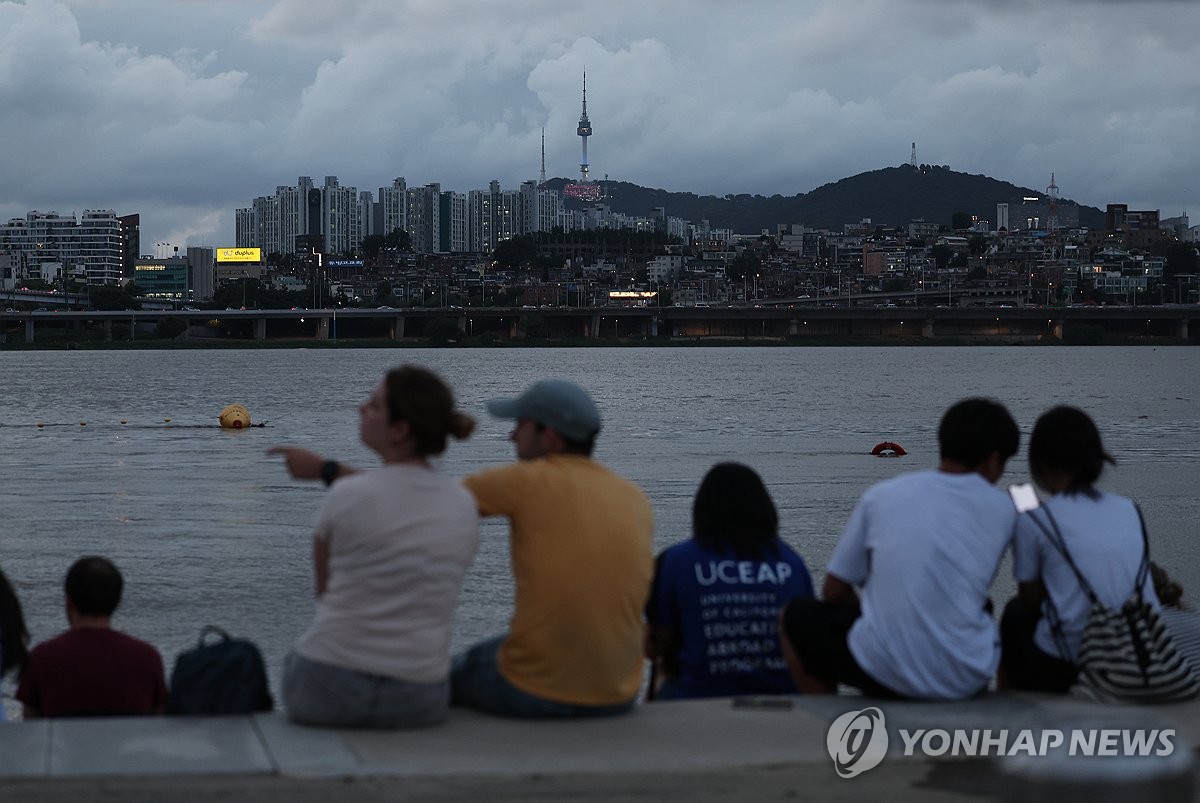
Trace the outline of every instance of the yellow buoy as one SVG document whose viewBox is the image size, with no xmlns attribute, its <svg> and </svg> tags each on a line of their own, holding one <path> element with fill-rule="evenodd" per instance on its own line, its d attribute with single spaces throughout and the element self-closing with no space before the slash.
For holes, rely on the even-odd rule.
<svg viewBox="0 0 1200 803">
<path fill-rule="evenodd" d="M 241 429 L 251 426 L 251 419 L 249 411 L 242 405 L 237 403 L 229 405 L 223 409 L 219 416 L 220 424 L 222 428 L 233 429 Z"/>
</svg>

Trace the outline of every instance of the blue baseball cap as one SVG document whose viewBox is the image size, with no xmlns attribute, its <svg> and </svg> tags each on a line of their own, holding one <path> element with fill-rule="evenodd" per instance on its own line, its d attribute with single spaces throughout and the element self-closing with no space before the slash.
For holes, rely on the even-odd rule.
<svg viewBox="0 0 1200 803">
<path fill-rule="evenodd" d="M 564 437 L 573 441 L 585 441 L 596 434 L 601 429 L 601 417 L 593 400 L 579 385 L 562 380 L 549 379 L 536 382 L 520 395 L 512 399 L 493 399 L 486 402 L 486 408 L 490 414 L 499 418 L 510 419 L 528 418 L 555 430 Z"/>
</svg>

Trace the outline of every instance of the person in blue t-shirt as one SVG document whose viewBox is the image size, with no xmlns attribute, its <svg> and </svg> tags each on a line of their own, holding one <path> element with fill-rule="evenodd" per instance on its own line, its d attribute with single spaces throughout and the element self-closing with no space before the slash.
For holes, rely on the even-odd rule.
<svg viewBox="0 0 1200 803">
<path fill-rule="evenodd" d="M 653 665 L 649 699 L 793 693 L 797 692 L 780 649 L 777 620 L 780 607 L 792 598 L 814 596 L 809 570 L 799 555 L 779 539 L 777 511 L 757 472 L 744 465 L 730 462 L 717 464 L 704 477 L 693 503 L 693 538 L 664 550 L 659 556 L 646 614 L 648 626 L 646 652 Z"/>
</svg>

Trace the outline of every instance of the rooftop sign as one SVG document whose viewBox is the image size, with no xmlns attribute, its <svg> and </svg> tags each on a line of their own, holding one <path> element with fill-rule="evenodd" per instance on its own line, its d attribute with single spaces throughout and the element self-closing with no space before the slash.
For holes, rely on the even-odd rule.
<svg viewBox="0 0 1200 803">
<path fill-rule="evenodd" d="M 253 262 L 257 263 L 262 261 L 262 252 L 260 248 L 216 248 L 216 262 Z"/>
</svg>

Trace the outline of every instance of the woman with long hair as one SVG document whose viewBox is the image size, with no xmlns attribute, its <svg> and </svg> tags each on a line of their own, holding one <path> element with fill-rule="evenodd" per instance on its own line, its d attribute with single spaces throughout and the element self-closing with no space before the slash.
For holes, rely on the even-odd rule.
<svg viewBox="0 0 1200 803">
<path fill-rule="evenodd" d="M 755 694 L 792 693 L 796 691 L 780 650 L 777 620 L 780 607 L 791 598 L 813 596 L 812 581 L 803 559 L 780 539 L 777 510 L 759 475 L 746 465 L 731 462 L 716 464 L 705 476 L 694 499 L 692 538 L 665 550 L 659 557 L 646 612 L 649 627 L 645 652 L 653 664 L 651 697 L 657 699 Z"/>
<path fill-rule="evenodd" d="M 28 659 L 28 649 L 29 635 L 24 621 L 21 607 L 15 592 L 4 573 L 0 570 L 0 682 L 11 671 L 15 671 L 15 678 L 19 679 Z M 0 721 L 5 718 L 4 706 L 0 703 Z"/>
<path fill-rule="evenodd" d="M 424 368 L 405 366 L 389 372 L 359 408 L 361 441 L 381 458 L 382 467 L 341 476 L 333 483 L 319 513 L 313 540 L 313 559 L 317 598 L 315 619 L 286 660 L 282 693 L 289 717 L 301 723 L 342 727 L 419 727 L 444 720 L 449 706 L 450 632 L 458 596 L 479 539 L 475 500 L 457 481 L 437 473 L 430 461 L 445 450 L 448 438 L 464 439 L 472 432 L 475 421 L 455 409 L 452 392 L 440 378 Z"/>
<path fill-rule="evenodd" d="M 1048 497 L 1040 506 L 1019 516 L 1014 544 L 1014 572 L 1019 595 L 1007 605 L 1001 621 L 1002 657 L 1000 683 L 1010 688 L 1065 693 L 1074 684 L 1078 671 L 1078 655 L 1091 604 L 1084 581 L 1103 604 L 1118 610 L 1140 584 L 1142 595 L 1156 608 L 1159 604 L 1149 571 L 1145 534 L 1140 512 L 1132 500 L 1096 488 L 1105 464 L 1116 464 L 1103 446 L 1100 434 L 1092 419 L 1076 407 L 1060 406 L 1047 411 L 1037 420 L 1030 439 L 1029 462 L 1032 479 Z"/>
</svg>

